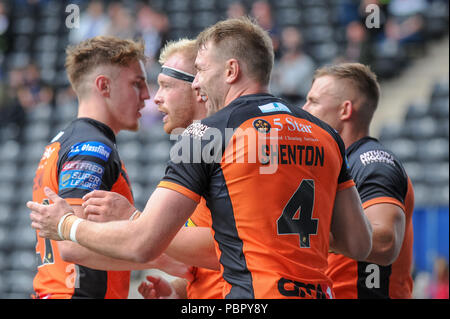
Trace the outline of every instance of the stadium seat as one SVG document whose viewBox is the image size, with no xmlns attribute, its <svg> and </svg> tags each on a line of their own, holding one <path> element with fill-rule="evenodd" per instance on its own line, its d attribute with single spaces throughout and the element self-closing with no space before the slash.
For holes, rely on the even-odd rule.
<svg viewBox="0 0 450 319">
<path fill-rule="evenodd" d="M 400 161 L 410 161 L 416 158 L 418 150 L 416 142 L 412 140 L 405 138 L 400 138 L 392 140 L 383 142 L 384 146 L 391 151 L 398 157 Z"/>
<path fill-rule="evenodd" d="M 32 282 L 34 277 L 34 272 L 24 271 L 13 270 L 5 272 L 6 281 L 9 288 L 10 293 L 9 298 L 29 298 L 33 290 L 32 286 Z"/>
<path fill-rule="evenodd" d="M 33 246 L 29 247 L 26 247 L 30 249 L 24 250 L 16 250 L 10 253 L 9 256 L 10 261 L 9 266 L 11 269 L 32 272 L 34 272 L 36 268 L 36 254 L 34 251 Z"/>
<path fill-rule="evenodd" d="M 192 23 L 193 27 L 199 29 L 203 29 L 215 23 L 219 18 L 215 12 L 216 11 L 198 11 L 192 14 L 196 17 L 192 20 Z"/>
<path fill-rule="evenodd" d="M 436 98 L 431 100 L 429 107 L 429 113 L 433 116 L 438 119 L 445 118 L 449 119 L 449 98 L 447 97 L 442 97 L 440 98 Z"/>
<path fill-rule="evenodd" d="M 169 153 L 171 146 L 170 142 L 165 141 L 161 141 L 155 143 L 151 145 L 147 145 L 142 151 L 139 157 L 141 161 L 149 163 L 159 163 L 167 161 L 169 158 Z"/>
<path fill-rule="evenodd" d="M 281 8 L 274 14 L 276 20 L 281 27 L 286 26 L 299 26 L 301 21 L 302 14 L 300 9 L 293 7 L 295 8 Z"/>
<path fill-rule="evenodd" d="M 328 23 L 330 20 L 330 13 L 326 6 L 314 6 L 312 7 L 308 7 L 303 10 L 302 11 L 302 16 L 301 25 L 303 26 L 307 26 L 322 25 Z"/>
<path fill-rule="evenodd" d="M 428 116 L 422 118 L 405 122 L 404 127 L 404 132 L 405 136 L 415 140 L 418 139 L 425 139 L 433 137 L 436 133 L 437 129 L 436 128 L 436 122 L 432 117 Z"/>
<path fill-rule="evenodd" d="M 216 9 L 214 0 L 194 0 L 193 2 L 192 0 L 191 8 L 193 12 L 194 15 L 197 16 L 197 12 L 195 11 L 206 10 L 214 10 Z M 216 21 L 212 22 L 215 23 L 215 22 Z"/>
<path fill-rule="evenodd" d="M 35 142 L 37 141 L 46 143 L 48 140 L 50 135 L 51 129 L 47 122 L 37 122 L 33 123 L 29 123 L 26 127 L 25 125 L 23 133 L 23 138 L 28 142 Z M 44 150 L 42 149 L 41 153 Z"/>
<path fill-rule="evenodd" d="M 327 43 L 332 43 L 334 38 L 334 30 L 328 25 L 318 25 L 316 26 L 308 27 L 302 30 L 303 37 L 306 45 L 310 44 Z M 334 52 L 335 55 L 338 52 Z"/>
<path fill-rule="evenodd" d="M 0 143 L 0 167 L 2 166 L 1 165 L 9 162 L 13 162 L 17 159 L 20 154 L 20 145 L 18 141 L 12 140 L 11 139 L 4 142 L 5 143 Z"/>
<path fill-rule="evenodd" d="M 448 161 L 449 157 L 449 148 L 448 139 L 442 138 L 431 138 L 418 142 L 417 159 L 425 163 L 434 163 L 444 161 Z"/>
<path fill-rule="evenodd" d="M 415 102 L 410 104 L 407 108 L 407 113 L 406 111 L 405 119 L 406 121 L 419 119 L 422 118 L 428 114 L 428 105 L 424 102 Z"/>
<path fill-rule="evenodd" d="M 6 162 L 0 164 L 0 203 L 2 198 L 6 199 L 9 198 L 9 197 L 1 192 L 5 191 L 9 194 L 8 189 L 12 187 L 14 184 L 14 182 L 17 177 L 17 167 L 15 162 Z"/>
<path fill-rule="evenodd" d="M 17 19 L 12 23 L 12 27 L 11 30 L 14 35 L 23 34 L 28 35 L 33 33 L 35 28 L 35 22 L 33 18 L 29 16 L 25 16 Z"/>
<path fill-rule="evenodd" d="M 190 8 L 190 1 L 188 0 L 167 0 L 165 4 L 165 11 L 168 12 L 189 12 Z"/>
</svg>

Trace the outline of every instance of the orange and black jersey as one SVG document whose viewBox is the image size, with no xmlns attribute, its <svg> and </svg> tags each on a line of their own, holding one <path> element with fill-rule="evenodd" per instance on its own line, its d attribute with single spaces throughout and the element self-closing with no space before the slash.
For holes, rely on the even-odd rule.
<svg viewBox="0 0 450 319">
<path fill-rule="evenodd" d="M 366 137 L 355 142 L 347 149 L 347 153 L 350 170 L 360 196 L 364 210 L 374 204 L 389 203 L 401 207 L 405 214 L 405 231 L 404 238 L 400 253 L 397 259 L 392 265 L 383 266 L 365 262 L 359 262 L 338 254 L 330 254 L 328 259 L 329 263 L 327 274 L 332 278 L 334 290 L 337 298 L 411 298 L 413 282 L 411 277 L 413 238 L 412 217 L 414 202 L 414 195 L 412 185 L 402 165 L 393 153 L 387 149 L 374 138 Z"/>
<path fill-rule="evenodd" d="M 33 187 L 33 201 L 42 203 L 46 198 L 43 190 L 46 185 L 56 192 L 71 205 L 81 205 L 83 196 L 93 190 L 105 190 L 120 193 L 133 203 L 133 197 L 125 169 L 119 157 L 115 142 L 115 135 L 109 127 L 95 120 L 86 118 L 80 118 L 75 120 L 56 136 L 46 147 L 37 169 Z M 34 282 L 34 289 L 38 298 L 128 298 L 130 271 L 101 271 L 63 261 L 59 253 L 57 243 L 51 240 L 38 237 L 36 251 L 38 258 L 38 267 Z"/>
<path fill-rule="evenodd" d="M 268 94 L 254 94 L 240 97 L 212 116 L 189 126 L 171 150 L 171 156 L 165 176 L 158 186 L 173 189 L 199 202 L 202 195 L 211 213 L 216 249 L 224 279 L 223 296 L 227 298 L 328 298 L 333 296 L 330 279 L 325 275 L 329 242 L 329 234 L 336 191 L 355 185 L 347 170 L 344 145 L 338 134 L 331 127 L 299 108 L 290 106 L 285 102 Z"/>
<path fill-rule="evenodd" d="M 222 294 L 223 280 L 221 272 L 219 271 L 198 267 L 193 267 L 192 272 L 194 276 L 193 280 L 188 282 L 186 290 L 188 299 L 222 299 Z M 206 206 L 205 198 L 202 198 L 196 209 L 186 224 L 187 227 L 211 227 L 212 223 L 210 210 Z"/>
</svg>

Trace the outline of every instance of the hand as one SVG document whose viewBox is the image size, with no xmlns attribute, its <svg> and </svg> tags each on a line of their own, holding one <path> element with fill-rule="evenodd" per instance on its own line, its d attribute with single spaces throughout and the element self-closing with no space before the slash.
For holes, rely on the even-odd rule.
<svg viewBox="0 0 450 319">
<path fill-rule="evenodd" d="M 99 190 L 95 190 L 83 196 L 83 203 L 82 205 L 86 219 L 90 221 L 100 222 L 104 222 L 116 220 L 128 220 L 132 214 L 136 209 L 130 203 L 127 198 L 117 193 L 113 192 Z"/>
<path fill-rule="evenodd" d="M 69 212 L 73 212 L 73 210 L 70 206 L 65 200 L 60 197 L 48 187 L 44 187 L 44 192 L 46 195 L 54 204 L 49 205 L 45 205 L 30 201 L 27 202 L 27 207 L 32 210 L 30 217 L 32 221 L 31 225 L 34 229 L 39 230 L 39 236 L 42 237 L 60 241 L 61 239 L 58 234 L 58 225 L 60 218 L 64 215 Z"/>
<path fill-rule="evenodd" d="M 177 277 L 183 278 L 191 282 L 194 278 L 193 273 L 193 267 L 178 261 L 164 253 L 157 258 L 149 263 L 150 268 L 156 268 L 163 271 L 168 274 Z"/>
<path fill-rule="evenodd" d="M 138 288 L 138 292 L 142 295 L 144 299 L 179 299 L 178 296 L 172 286 L 168 281 L 161 277 L 146 276 L 146 278 L 149 282 L 143 281 Z"/>
</svg>

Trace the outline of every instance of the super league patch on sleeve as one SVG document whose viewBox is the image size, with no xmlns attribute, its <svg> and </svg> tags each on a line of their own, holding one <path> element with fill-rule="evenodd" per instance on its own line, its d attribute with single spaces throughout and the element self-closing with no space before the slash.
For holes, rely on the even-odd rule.
<svg viewBox="0 0 450 319">
<path fill-rule="evenodd" d="M 99 142 L 93 141 L 84 142 L 73 145 L 68 155 L 69 159 L 74 157 L 83 155 L 88 156 L 93 156 L 101 159 L 107 161 L 111 153 L 111 148 L 104 144 Z"/>
<path fill-rule="evenodd" d="M 62 169 L 60 176 L 59 184 L 61 189 L 77 188 L 81 189 L 90 190 L 95 190 L 100 188 L 104 171 L 104 167 L 96 163 L 88 161 L 70 161 L 65 163 Z"/>
</svg>

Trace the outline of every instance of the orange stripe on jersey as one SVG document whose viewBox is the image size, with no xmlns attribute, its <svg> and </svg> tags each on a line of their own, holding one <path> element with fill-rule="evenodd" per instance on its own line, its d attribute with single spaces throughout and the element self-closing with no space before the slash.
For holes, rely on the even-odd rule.
<svg viewBox="0 0 450 319">
<path fill-rule="evenodd" d="M 80 206 L 82 205 L 84 201 L 80 198 L 65 198 L 65 200 L 68 204 L 76 206 Z"/>
<path fill-rule="evenodd" d="M 178 184 L 172 182 L 162 181 L 158 184 L 157 188 L 158 187 L 167 188 L 175 191 L 182 194 L 196 202 L 199 203 L 200 201 L 201 196 L 190 190 Z"/>
<path fill-rule="evenodd" d="M 398 200 L 392 197 L 377 197 L 379 198 L 374 198 L 364 202 L 363 204 L 362 202 L 362 207 L 365 209 L 369 207 L 377 204 L 386 203 L 392 204 L 400 207 L 404 211 L 406 210 L 404 205 Z"/>
<path fill-rule="evenodd" d="M 223 280 L 221 272 L 202 268 L 195 267 L 193 272 L 194 276 L 194 280 L 188 283 L 187 288 L 187 295 L 188 299 L 223 299 L 222 291 L 223 285 Z M 202 197 L 200 203 L 190 218 L 194 225 L 189 227 L 211 227 L 212 222 L 210 211 L 206 205 L 206 200 Z"/>
</svg>

